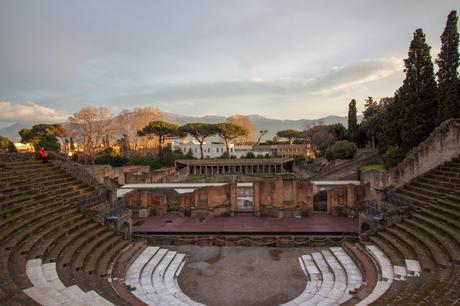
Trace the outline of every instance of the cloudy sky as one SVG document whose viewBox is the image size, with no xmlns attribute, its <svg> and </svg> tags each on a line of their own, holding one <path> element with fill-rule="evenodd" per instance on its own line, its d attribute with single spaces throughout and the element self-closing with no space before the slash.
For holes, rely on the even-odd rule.
<svg viewBox="0 0 460 306">
<path fill-rule="evenodd" d="M 459 0 L 416 0 L 404 1 L 354 0 L 318 1 L 296 0 L 166 0 L 124 1 L 0 0 L 0 124 L 33 121 L 61 121 L 84 106 L 107 106 L 115 113 L 124 108 L 139 106 L 155 106 L 165 111 L 188 115 L 207 115 L 254 114 L 283 119 L 315 118 L 330 114 L 345 115 L 350 98 L 358 99 L 361 110 L 364 98 L 370 95 L 378 98 L 392 95 L 403 79 L 402 66 L 414 29 L 424 28 L 434 58 L 439 50 L 439 39 L 449 10 L 460 9 Z"/>
</svg>

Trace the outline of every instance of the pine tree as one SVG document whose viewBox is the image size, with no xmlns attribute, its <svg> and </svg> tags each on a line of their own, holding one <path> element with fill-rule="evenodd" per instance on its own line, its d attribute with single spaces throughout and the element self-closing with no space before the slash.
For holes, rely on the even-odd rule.
<svg viewBox="0 0 460 306">
<path fill-rule="evenodd" d="M 402 86 L 399 91 L 399 101 L 402 112 L 402 117 L 400 131 L 402 145 L 403 149 L 407 151 L 416 146 L 426 138 L 433 130 L 436 124 L 437 112 L 437 87 L 430 52 L 430 47 L 426 42 L 425 35 L 421 29 L 417 29 L 411 42 L 408 54 L 408 58 L 404 60 L 404 71 L 406 75 Z"/>
<path fill-rule="evenodd" d="M 356 100 L 354 99 L 353 98 L 349 104 L 348 115 L 348 134 L 350 141 L 355 141 L 356 139 L 358 126 L 357 121 L 357 115 Z"/>
<path fill-rule="evenodd" d="M 460 85 L 457 70 L 459 66 L 459 54 L 458 50 L 459 44 L 459 34 L 457 28 L 458 17 L 457 16 L 456 11 L 452 11 L 448 16 L 445 28 L 441 36 L 441 50 L 436 61 L 439 68 L 437 75 L 436 73 L 439 87 L 438 108 L 438 124 L 450 118 L 460 117 L 460 97 L 458 87 Z"/>
</svg>

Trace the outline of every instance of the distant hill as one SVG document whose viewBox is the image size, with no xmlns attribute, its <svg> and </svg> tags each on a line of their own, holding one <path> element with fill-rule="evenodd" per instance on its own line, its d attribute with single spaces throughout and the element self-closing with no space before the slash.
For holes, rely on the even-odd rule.
<svg viewBox="0 0 460 306">
<path fill-rule="evenodd" d="M 267 118 L 259 115 L 249 115 L 252 122 L 257 128 L 259 130 L 267 130 L 270 132 L 263 138 L 266 139 L 273 138 L 277 131 L 291 129 L 303 130 L 310 125 L 321 122 L 325 124 L 341 123 L 345 126 L 347 126 L 347 116 L 339 116 L 331 115 L 317 119 L 284 120 Z M 173 113 L 164 113 L 165 120 L 176 123 L 181 125 L 192 122 L 196 122 L 217 123 L 225 121 L 226 117 L 222 116 L 206 116 L 198 117 L 181 115 Z M 16 123 L 0 129 L 0 135 L 15 140 L 19 139 L 18 131 L 23 128 L 29 128 L 34 124 L 28 123 Z M 358 115 L 358 120 L 361 118 Z"/>
<path fill-rule="evenodd" d="M 303 130 L 310 125 L 320 122 L 324 124 L 342 123 L 346 128 L 348 120 L 346 116 L 339 116 L 331 115 L 317 119 L 309 119 L 291 120 L 287 119 L 283 120 L 279 119 L 272 119 L 257 115 L 249 115 L 252 123 L 256 126 L 258 130 L 268 130 L 269 132 L 265 138 L 265 139 L 274 137 L 277 131 L 291 129 Z M 197 117 L 174 114 L 175 113 L 164 113 L 165 119 L 168 121 L 174 122 L 181 125 L 191 122 L 196 122 L 217 123 L 225 121 L 226 117 L 220 116 L 209 116 Z"/>
</svg>

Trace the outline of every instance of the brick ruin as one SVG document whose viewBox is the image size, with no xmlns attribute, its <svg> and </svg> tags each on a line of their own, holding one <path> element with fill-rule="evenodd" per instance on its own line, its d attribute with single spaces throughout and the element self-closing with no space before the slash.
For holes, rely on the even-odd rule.
<svg viewBox="0 0 460 306">
<path fill-rule="evenodd" d="M 230 183 L 220 186 L 208 186 L 196 189 L 191 192 L 179 193 L 172 189 L 140 189 L 134 190 L 125 195 L 126 206 L 130 208 L 134 217 L 159 216 L 174 212 L 184 216 L 199 218 L 204 218 L 220 216 L 231 216 L 238 212 L 248 211 L 255 214 L 279 218 L 306 217 L 313 214 L 314 207 L 313 202 L 314 190 L 313 185 L 310 181 L 294 179 L 277 179 L 258 181 L 249 184 L 250 187 L 240 187 L 235 183 Z M 334 216 L 343 215 L 352 217 L 357 216 L 357 210 L 360 204 L 366 200 L 369 193 L 369 185 L 351 185 L 332 187 L 327 192 L 327 213 Z M 250 198 L 249 210 L 242 208 L 240 204 L 247 198 Z"/>
</svg>

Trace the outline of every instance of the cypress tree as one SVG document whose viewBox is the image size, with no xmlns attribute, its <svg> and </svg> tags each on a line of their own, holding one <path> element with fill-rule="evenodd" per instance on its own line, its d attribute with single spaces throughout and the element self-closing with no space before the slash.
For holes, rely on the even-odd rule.
<svg viewBox="0 0 460 306">
<path fill-rule="evenodd" d="M 437 75 L 439 89 L 438 108 L 438 123 L 439 123 L 450 118 L 460 117 L 460 96 L 458 87 L 460 86 L 457 70 L 459 66 L 459 54 L 458 50 L 459 44 L 459 34 L 457 28 L 458 17 L 457 16 L 456 11 L 451 11 L 448 16 L 445 28 L 441 36 L 441 50 L 436 61 L 439 68 Z"/>
<path fill-rule="evenodd" d="M 407 151 L 416 146 L 426 138 L 433 130 L 436 124 L 437 112 L 437 87 L 430 52 L 430 47 L 426 42 L 425 35 L 421 29 L 417 29 L 411 42 L 408 54 L 408 58 L 404 60 L 404 71 L 406 75 L 402 86 L 399 92 L 399 98 L 402 109 L 402 118 L 400 130 L 402 145 L 403 149 Z"/>
<path fill-rule="evenodd" d="M 357 115 L 356 100 L 354 99 L 353 98 L 349 104 L 348 115 L 348 134 L 350 141 L 355 141 L 356 139 L 358 126 L 357 121 Z"/>
</svg>

